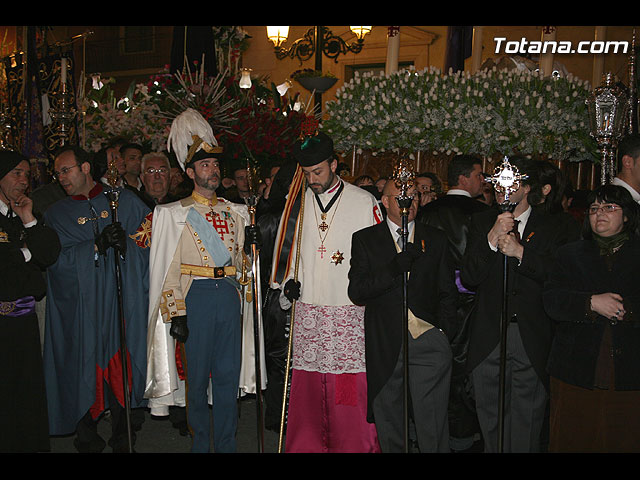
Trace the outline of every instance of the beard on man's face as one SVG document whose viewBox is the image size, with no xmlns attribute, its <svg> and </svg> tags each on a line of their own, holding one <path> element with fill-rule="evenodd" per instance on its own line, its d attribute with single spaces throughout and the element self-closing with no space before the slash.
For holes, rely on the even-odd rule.
<svg viewBox="0 0 640 480">
<path fill-rule="evenodd" d="M 202 177 L 195 173 L 194 178 L 195 183 L 202 188 L 212 191 L 216 190 L 220 184 L 220 178 L 219 174 L 215 173 L 211 173 L 208 177 Z"/>
<path fill-rule="evenodd" d="M 328 179 L 325 183 L 310 183 L 308 188 L 311 188 L 314 193 L 318 194 L 326 192 L 332 186 L 335 181 L 336 177 L 335 173 L 331 172 Z"/>
</svg>

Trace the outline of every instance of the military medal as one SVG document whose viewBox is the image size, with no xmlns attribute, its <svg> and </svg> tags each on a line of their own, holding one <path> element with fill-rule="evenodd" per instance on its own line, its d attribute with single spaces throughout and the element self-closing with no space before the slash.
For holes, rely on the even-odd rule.
<svg viewBox="0 0 640 480">
<path fill-rule="evenodd" d="M 331 258 L 331 262 L 335 264 L 336 265 L 341 264 L 344 259 L 343 253 L 338 250 L 332 254 Z"/>
</svg>

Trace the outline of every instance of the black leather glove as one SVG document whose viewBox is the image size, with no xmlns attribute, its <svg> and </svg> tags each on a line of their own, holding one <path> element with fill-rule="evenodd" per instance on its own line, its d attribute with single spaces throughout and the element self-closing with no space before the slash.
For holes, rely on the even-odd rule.
<svg viewBox="0 0 640 480">
<path fill-rule="evenodd" d="M 408 242 L 404 251 L 397 253 L 391 263 L 390 267 L 394 276 L 405 272 L 409 272 L 414 262 L 420 255 L 422 253 L 419 247 L 413 243 Z"/>
<path fill-rule="evenodd" d="M 247 254 L 251 253 L 251 245 L 255 245 L 259 248 L 261 244 L 261 233 L 259 227 L 256 225 L 245 225 L 245 231 L 244 252 Z"/>
<path fill-rule="evenodd" d="M 291 301 L 298 300 L 300 296 L 301 282 L 291 279 L 287 281 L 284 287 L 284 293 L 285 297 Z"/>
<path fill-rule="evenodd" d="M 101 255 L 105 255 L 108 248 L 113 247 L 115 248 L 124 256 L 126 252 L 126 233 L 119 222 L 115 222 L 106 226 L 98 236 L 95 241 L 99 252 Z"/>
<path fill-rule="evenodd" d="M 176 316 L 171 319 L 170 335 L 177 341 L 182 343 L 186 342 L 189 334 L 189 331 L 187 325 L 187 315 L 182 315 L 180 316 Z"/>
</svg>

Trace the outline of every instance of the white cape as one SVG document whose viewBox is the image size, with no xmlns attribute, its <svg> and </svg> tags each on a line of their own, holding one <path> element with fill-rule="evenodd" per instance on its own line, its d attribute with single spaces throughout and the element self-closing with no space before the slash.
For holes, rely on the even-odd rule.
<svg viewBox="0 0 640 480">
<path fill-rule="evenodd" d="M 149 310 L 147 344 L 147 377 L 144 396 L 149 399 L 149 407 L 157 412 L 167 412 L 167 406 L 185 406 L 186 402 L 184 381 L 179 378 L 175 361 L 175 341 L 169 334 L 170 324 L 163 321 L 159 306 L 162 289 L 168 269 L 178 244 L 191 205 L 183 200 L 156 206 L 153 216 L 152 236 L 149 263 L 150 276 L 149 293 Z M 253 321 L 253 303 L 245 300 L 243 304 L 243 315 L 242 358 L 239 391 L 240 395 L 256 393 L 255 356 L 255 347 Z M 264 337 L 262 325 L 259 327 L 259 341 L 262 389 L 266 389 L 266 368 L 264 350 Z M 232 208 L 245 218 L 248 225 L 249 220 L 246 208 L 241 205 L 231 203 Z M 209 401 L 211 402 L 211 392 L 209 388 Z M 162 242 L 154 240 L 163 238 Z"/>
</svg>

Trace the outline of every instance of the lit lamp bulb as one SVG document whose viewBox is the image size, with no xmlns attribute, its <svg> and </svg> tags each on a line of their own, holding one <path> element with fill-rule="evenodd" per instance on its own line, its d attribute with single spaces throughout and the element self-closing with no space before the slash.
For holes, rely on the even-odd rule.
<svg viewBox="0 0 640 480">
<path fill-rule="evenodd" d="M 370 33 L 372 28 L 371 26 L 350 26 L 351 31 L 357 36 L 358 40 L 363 40 L 366 34 Z"/>
<path fill-rule="evenodd" d="M 277 49 L 280 45 L 287 40 L 289 28 L 288 26 L 267 26 L 267 36 L 270 41 L 274 44 Z"/>
<path fill-rule="evenodd" d="M 245 89 L 251 88 L 252 84 L 251 80 L 250 73 L 252 70 L 248 68 L 243 68 L 242 70 L 241 77 L 239 81 L 239 87 Z"/>
<path fill-rule="evenodd" d="M 284 96 L 288 90 L 288 89 L 292 87 L 292 85 L 291 81 L 287 79 L 285 82 L 277 86 L 276 88 L 280 96 Z"/>
</svg>

